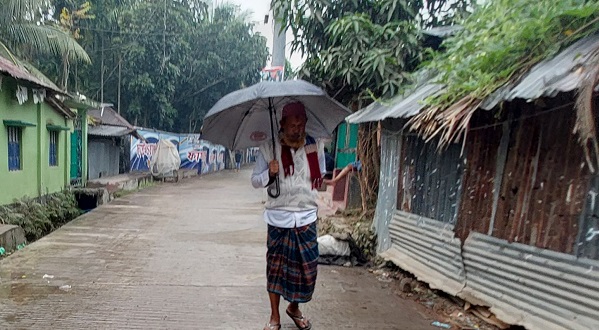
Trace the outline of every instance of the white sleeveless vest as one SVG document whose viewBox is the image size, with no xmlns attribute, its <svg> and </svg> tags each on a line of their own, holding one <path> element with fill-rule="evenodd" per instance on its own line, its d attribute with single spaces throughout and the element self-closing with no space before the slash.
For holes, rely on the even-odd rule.
<svg viewBox="0 0 599 330">
<path fill-rule="evenodd" d="M 268 209 L 277 209 L 291 211 L 303 211 L 317 209 L 317 200 L 318 194 L 317 190 L 312 188 L 309 165 L 305 150 L 303 147 L 295 151 L 291 150 L 294 163 L 294 173 L 285 178 L 281 156 L 281 147 L 280 143 L 276 143 L 277 157 L 279 164 L 280 195 L 277 199 L 269 196 L 265 206 Z M 261 145 L 260 150 L 268 163 L 273 159 L 272 154 L 272 141 Z"/>
</svg>

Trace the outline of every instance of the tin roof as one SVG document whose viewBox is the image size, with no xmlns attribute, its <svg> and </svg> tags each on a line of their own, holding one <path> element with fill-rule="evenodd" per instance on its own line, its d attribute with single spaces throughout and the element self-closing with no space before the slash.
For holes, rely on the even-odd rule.
<svg viewBox="0 0 599 330">
<path fill-rule="evenodd" d="M 136 129 L 124 118 L 121 116 L 113 109 L 107 105 L 100 109 L 93 109 L 88 111 L 87 115 L 92 118 L 96 125 L 89 125 L 88 134 L 93 136 L 118 137 L 130 134 L 139 139 L 143 139 Z"/>
<path fill-rule="evenodd" d="M 69 118 L 75 118 L 76 114 L 61 101 L 54 96 L 55 95 L 51 95 L 47 97 L 46 96 L 45 100 L 52 108 Z"/>
<path fill-rule="evenodd" d="M 594 51 L 599 49 L 599 35 L 595 35 L 580 40 L 565 49 L 552 58 L 540 62 L 536 65 L 518 81 L 504 85 L 484 100 L 481 106 L 482 109 L 488 110 L 492 109 L 504 101 L 512 101 L 516 99 L 534 100 L 543 97 L 553 97 L 562 92 L 568 92 L 578 89 L 584 81 L 586 72 L 595 64 L 590 62 Z M 350 123 L 359 123 L 382 120 L 388 118 L 407 118 L 416 115 L 425 108 L 422 101 L 429 97 L 438 93 L 442 93 L 444 89 L 443 85 L 433 83 L 433 78 L 426 83 L 404 96 L 400 96 L 385 102 L 376 102 L 345 118 Z"/>
<path fill-rule="evenodd" d="M 96 122 L 106 125 L 116 126 L 130 128 L 128 129 L 133 129 L 133 126 L 124 118 L 113 109 L 110 107 L 104 107 L 101 109 L 93 109 L 88 111 L 88 116 L 92 117 Z"/>
<path fill-rule="evenodd" d="M 96 126 L 90 126 L 88 129 L 88 135 L 96 136 L 115 137 L 119 137 L 130 134 L 136 130 L 125 127 L 114 126 L 104 125 L 98 125 Z"/>
<path fill-rule="evenodd" d="M 419 113 L 425 106 L 424 102 L 427 98 L 443 91 L 444 87 L 443 85 L 430 82 L 425 83 L 425 84 L 406 94 L 392 99 L 387 102 L 375 102 L 363 109 L 347 117 L 346 121 L 353 124 L 383 120 L 387 118 L 409 118 Z"/>
<path fill-rule="evenodd" d="M 24 67 L 20 66 L 9 60 L 1 56 L 0 57 L 0 71 L 9 75 L 16 79 L 25 81 L 31 83 L 40 87 L 43 87 L 59 93 L 64 93 L 60 88 L 50 81 L 46 79 L 42 79 L 34 75 L 28 71 Z"/>
<path fill-rule="evenodd" d="M 493 108 L 503 101 L 512 101 L 516 99 L 534 100 L 543 97 L 554 97 L 561 92 L 569 92 L 580 88 L 585 79 L 586 73 L 594 64 L 590 62 L 593 52 L 599 48 L 599 35 L 595 35 L 580 40 L 565 49 L 552 58 L 541 62 L 536 65 L 516 83 L 506 85 L 496 91 L 485 100 L 481 107 L 488 110 Z"/>
</svg>

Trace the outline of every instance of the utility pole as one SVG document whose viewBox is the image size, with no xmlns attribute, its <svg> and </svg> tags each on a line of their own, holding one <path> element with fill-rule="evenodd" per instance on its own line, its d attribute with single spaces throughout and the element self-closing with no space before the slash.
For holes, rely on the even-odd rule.
<svg viewBox="0 0 599 330">
<path fill-rule="evenodd" d="M 271 66 L 280 66 L 284 67 L 285 65 L 286 30 L 287 29 L 282 30 L 283 26 L 281 23 L 282 19 L 282 14 L 277 12 L 274 7 L 270 9 L 272 9 L 273 13 L 274 24 L 273 39 L 273 50 Z"/>
<path fill-rule="evenodd" d="M 104 34 L 102 31 L 101 44 L 101 92 L 100 103 L 103 104 L 104 102 Z"/>
<path fill-rule="evenodd" d="M 167 4 L 166 0 L 164 0 L 164 4 L 163 23 L 163 57 L 161 70 L 163 70 L 166 64 L 166 32 L 167 28 L 166 24 Z"/>
<path fill-rule="evenodd" d="M 118 71 L 118 78 L 117 97 L 117 110 L 120 115 L 121 112 L 121 83 L 122 63 L 122 56 L 123 55 L 119 54 Z"/>
</svg>

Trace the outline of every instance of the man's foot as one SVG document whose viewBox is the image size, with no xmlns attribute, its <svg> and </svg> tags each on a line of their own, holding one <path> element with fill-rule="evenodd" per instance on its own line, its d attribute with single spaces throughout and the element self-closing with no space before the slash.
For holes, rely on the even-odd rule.
<svg viewBox="0 0 599 330">
<path fill-rule="evenodd" d="M 287 315 L 291 318 L 297 327 L 301 330 L 309 330 L 313 327 L 312 326 L 311 322 L 306 318 L 303 315 L 299 308 L 295 307 L 295 311 L 294 308 L 290 305 L 287 309 L 286 311 Z"/>
<path fill-rule="evenodd" d="M 280 315 L 272 315 L 271 313 L 270 319 L 269 321 L 264 328 L 264 330 L 280 330 L 281 328 Z"/>
<path fill-rule="evenodd" d="M 263 330 L 280 330 L 281 326 L 280 324 L 275 324 L 270 323 L 266 324 L 266 325 Z"/>
</svg>

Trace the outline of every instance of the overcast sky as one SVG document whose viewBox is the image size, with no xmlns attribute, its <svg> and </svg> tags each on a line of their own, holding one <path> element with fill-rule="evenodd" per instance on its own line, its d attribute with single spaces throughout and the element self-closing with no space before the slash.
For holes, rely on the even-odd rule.
<svg viewBox="0 0 599 330">
<path fill-rule="evenodd" d="M 230 1 L 215 0 L 215 3 L 228 2 L 241 6 L 241 10 L 251 12 L 251 20 L 256 22 L 255 30 L 268 38 L 267 45 L 272 55 L 273 33 L 272 16 L 271 14 L 269 24 L 264 24 L 264 16 L 269 14 L 271 0 L 228 0 Z M 291 33 L 287 33 L 287 41 L 288 45 L 286 48 L 286 57 L 290 60 L 293 67 L 296 68 L 302 64 L 302 60 L 298 53 L 291 55 L 290 50 L 289 42 L 293 39 L 293 35 Z"/>
</svg>

